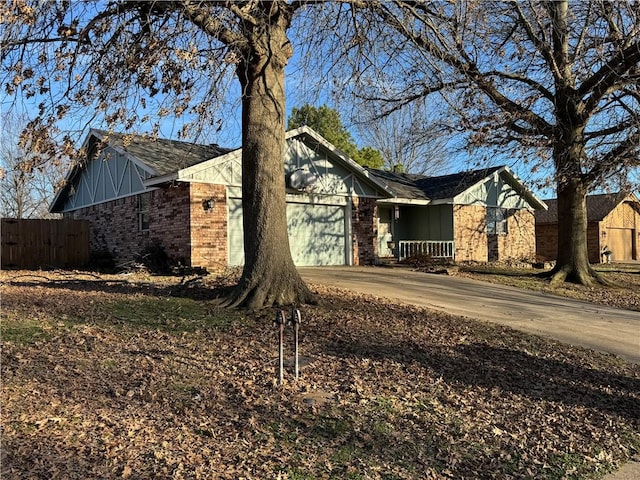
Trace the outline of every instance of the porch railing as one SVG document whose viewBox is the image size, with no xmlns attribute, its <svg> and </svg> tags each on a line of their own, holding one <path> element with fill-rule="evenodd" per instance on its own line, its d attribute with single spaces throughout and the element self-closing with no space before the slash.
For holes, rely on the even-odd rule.
<svg viewBox="0 0 640 480">
<path fill-rule="evenodd" d="M 403 260 L 410 257 L 418 255 L 427 255 L 436 258 L 448 258 L 455 259 L 455 254 L 454 241 L 432 241 L 415 240 L 411 241 L 399 241 L 398 246 L 398 260 Z"/>
</svg>

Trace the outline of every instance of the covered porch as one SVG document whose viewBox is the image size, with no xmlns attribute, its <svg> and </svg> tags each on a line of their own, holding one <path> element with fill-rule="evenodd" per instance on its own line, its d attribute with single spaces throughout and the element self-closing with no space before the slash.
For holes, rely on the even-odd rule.
<svg viewBox="0 0 640 480">
<path fill-rule="evenodd" d="M 428 205 L 427 201 L 399 202 L 378 202 L 378 255 L 381 260 L 388 259 L 395 259 L 401 261 L 407 258 L 419 255 L 424 255 L 436 258 L 455 259 L 455 249 L 453 219 L 453 206 L 444 204 L 440 205 Z"/>
</svg>

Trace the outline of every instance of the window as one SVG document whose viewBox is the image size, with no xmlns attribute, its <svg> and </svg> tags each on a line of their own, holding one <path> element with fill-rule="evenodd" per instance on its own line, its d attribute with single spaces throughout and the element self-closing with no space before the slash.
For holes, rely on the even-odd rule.
<svg viewBox="0 0 640 480">
<path fill-rule="evenodd" d="M 487 234 L 492 235 L 505 235 L 508 233 L 507 222 L 507 209 L 502 208 L 498 207 L 487 207 Z"/>
<path fill-rule="evenodd" d="M 138 231 L 145 231 L 149 230 L 149 216 L 150 211 L 151 199 L 150 192 L 145 194 L 141 194 L 137 196 L 137 204 L 138 226 Z"/>
</svg>

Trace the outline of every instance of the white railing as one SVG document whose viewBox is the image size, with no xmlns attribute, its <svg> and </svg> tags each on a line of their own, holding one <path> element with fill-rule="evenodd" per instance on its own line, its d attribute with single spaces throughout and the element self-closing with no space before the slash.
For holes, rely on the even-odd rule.
<svg viewBox="0 0 640 480">
<path fill-rule="evenodd" d="M 398 246 L 398 260 L 403 260 L 410 257 L 418 255 L 427 255 L 434 258 L 448 258 L 455 259 L 454 241 L 438 241 L 414 240 L 412 241 L 399 241 Z"/>
</svg>

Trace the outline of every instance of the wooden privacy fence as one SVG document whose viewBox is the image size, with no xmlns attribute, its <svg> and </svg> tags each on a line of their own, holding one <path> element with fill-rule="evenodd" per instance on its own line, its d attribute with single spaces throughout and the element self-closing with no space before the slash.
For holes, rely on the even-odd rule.
<svg viewBox="0 0 640 480">
<path fill-rule="evenodd" d="M 2 218 L 0 228 L 1 244 L 1 265 L 3 269 L 10 268 L 17 268 L 28 269 L 54 267 L 59 268 L 66 268 L 79 267 L 87 264 L 89 260 L 89 223 L 84 220 L 63 219 L 59 220 L 37 219 L 14 219 Z"/>
</svg>

